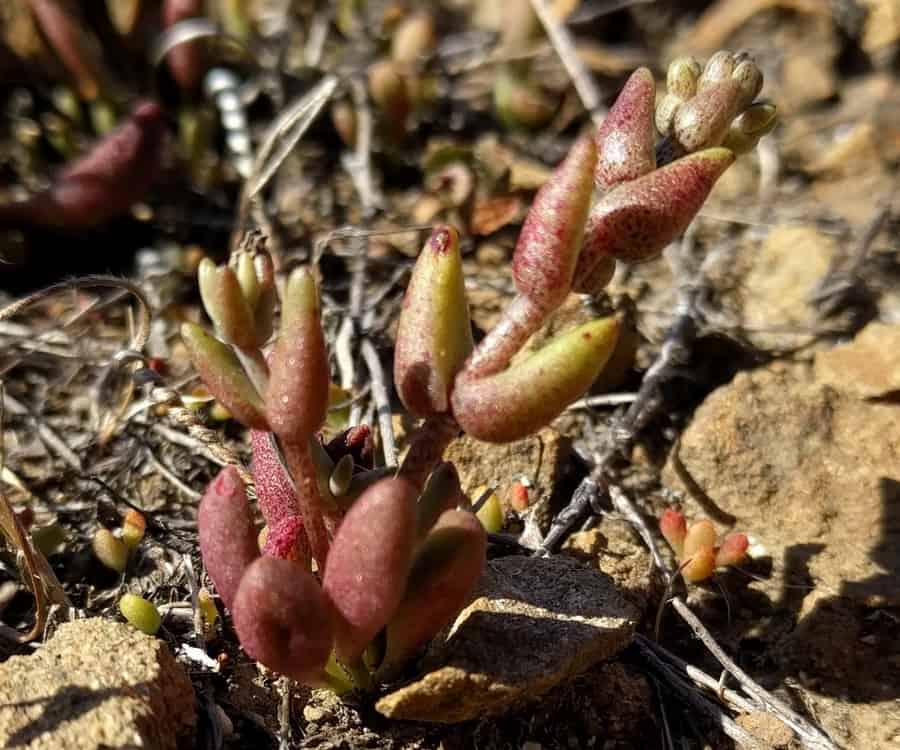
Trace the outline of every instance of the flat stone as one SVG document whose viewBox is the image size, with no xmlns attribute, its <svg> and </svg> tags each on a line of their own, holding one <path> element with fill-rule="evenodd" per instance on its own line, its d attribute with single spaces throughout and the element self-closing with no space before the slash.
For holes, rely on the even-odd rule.
<svg viewBox="0 0 900 750">
<path fill-rule="evenodd" d="M 762 246 L 754 255 L 753 264 L 743 283 L 743 323 L 752 342 L 764 349 L 790 348 L 809 339 L 809 332 L 814 322 L 814 311 L 809 302 L 810 296 L 819 282 L 828 272 L 836 247 L 835 240 L 811 226 L 783 226 L 772 229 Z"/>
<path fill-rule="evenodd" d="M 564 544 L 561 551 L 587 564 L 612 578 L 618 590 L 644 612 L 659 592 L 659 577 L 654 575 L 652 558 L 646 547 L 626 521 L 604 515 L 596 526 L 586 531 L 577 532 L 569 537 Z"/>
<path fill-rule="evenodd" d="M 189 746 L 195 723 L 195 698 L 191 682 L 163 641 L 139 632 L 130 626 L 101 618 L 92 618 L 63 624 L 52 638 L 34 654 L 12 657 L 0 665 L 0 747 L 34 750 L 111 750 L 115 748 L 149 748 L 167 750 Z"/>
<path fill-rule="evenodd" d="M 636 607 L 620 594 L 611 578 L 564 557 L 547 558 L 507 557 L 490 561 L 473 602 L 459 614 L 452 626 L 433 642 L 423 661 L 424 675 L 378 700 L 377 711 L 391 718 L 438 722 L 455 722 L 500 715 L 513 708 L 539 698 L 550 689 L 620 651 L 630 642 L 639 613 Z"/>
<path fill-rule="evenodd" d="M 890 325 L 874 322 L 861 331 L 850 343 L 817 353 L 815 359 L 815 374 L 818 382 L 863 398 L 878 398 L 900 391 L 900 324 Z"/>
<path fill-rule="evenodd" d="M 688 473 L 717 506 L 738 518 L 735 529 L 752 535 L 772 557 L 777 570 L 794 569 L 799 554 L 809 555 L 808 570 L 817 587 L 843 596 L 869 607 L 900 605 L 900 590 L 895 573 L 900 567 L 900 528 L 895 521 L 900 503 L 900 405 L 888 402 L 869 402 L 815 382 L 806 367 L 774 365 L 769 368 L 738 374 L 732 383 L 713 392 L 698 409 L 681 440 L 680 457 Z M 664 470 L 663 479 L 669 486 L 686 489 L 671 464 Z"/>
</svg>

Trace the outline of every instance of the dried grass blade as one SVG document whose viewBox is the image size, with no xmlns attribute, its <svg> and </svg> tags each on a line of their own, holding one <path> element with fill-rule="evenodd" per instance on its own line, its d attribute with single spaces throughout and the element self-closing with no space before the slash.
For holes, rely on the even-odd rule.
<svg viewBox="0 0 900 750">
<path fill-rule="evenodd" d="M 266 186 L 285 159 L 294 148 L 332 96 L 338 84 L 337 76 L 328 75 L 308 92 L 292 103 L 288 107 L 269 127 L 257 153 L 251 177 L 246 183 L 243 203 L 252 199 Z"/>
<path fill-rule="evenodd" d="M 20 643 L 28 643 L 41 635 L 45 627 L 49 603 L 57 603 L 67 607 L 71 606 L 66 595 L 43 555 L 32 546 L 30 538 L 25 532 L 4 493 L 0 492 L 0 531 L 10 545 L 22 555 L 27 584 L 35 599 L 35 621 L 30 631 L 24 634 L 16 631 L 15 640 Z M 3 386 L 0 382 L 0 434 L 2 434 L 3 414 Z M 5 468 L 5 452 L 0 438 L 0 469 Z M 8 629 L 4 627 L 3 632 L 9 635 Z"/>
</svg>

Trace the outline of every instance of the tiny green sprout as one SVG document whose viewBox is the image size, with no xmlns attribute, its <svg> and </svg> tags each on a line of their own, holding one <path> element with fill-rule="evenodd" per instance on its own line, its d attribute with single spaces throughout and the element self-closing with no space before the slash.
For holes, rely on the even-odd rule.
<svg viewBox="0 0 900 750">
<path fill-rule="evenodd" d="M 118 573 L 123 573 L 127 565 L 129 554 L 129 550 L 125 543 L 107 528 L 100 528 L 95 532 L 92 542 L 92 546 L 95 557 L 106 567 Z"/>
<path fill-rule="evenodd" d="M 142 597 L 131 593 L 126 593 L 119 599 L 119 608 L 121 613 L 130 624 L 142 632 L 152 636 L 157 633 L 161 625 L 161 617 L 159 611 L 153 603 Z"/>
<path fill-rule="evenodd" d="M 474 493 L 476 504 L 482 496 L 487 493 L 476 515 L 488 533 L 495 533 L 501 531 L 504 524 L 503 508 L 497 495 L 492 489 L 482 486 L 477 489 Z"/>
<path fill-rule="evenodd" d="M 201 618 L 204 634 L 211 635 L 214 631 L 219 618 L 219 613 L 213 597 L 207 589 L 200 589 L 197 598 L 197 603 Z"/>
</svg>

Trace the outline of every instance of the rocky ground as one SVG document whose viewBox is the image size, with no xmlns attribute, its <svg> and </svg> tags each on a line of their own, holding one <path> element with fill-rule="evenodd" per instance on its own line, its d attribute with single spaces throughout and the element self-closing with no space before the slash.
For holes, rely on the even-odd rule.
<svg viewBox="0 0 900 750">
<path fill-rule="evenodd" d="M 647 637 L 718 680 L 721 668 L 671 607 L 660 609 L 666 588 L 634 523 L 606 501 L 546 559 L 525 549 L 547 532 L 599 454 L 618 439 L 621 422 L 689 293 L 697 334 L 661 391 L 662 407 L 612 466 L 608 480 L 626 494 L 651 532 L 667 506 L 751 537 L 749 560 L 699 586 L 675 587 L 724 650 L 757 681 L 827 733 L 836 747 L 864 750 L 900 748 L 900 218 L 896 184 L 900 157 L 899 4 L 894 0 L 721 0 L 689 3 L 635 3 L 606 17 L 604 3 L 557 3 L 609 99 L 635 64 L 649 64 L 659 73 L 676 54 L 706 55 L 720 47 L 751 49 L 767 74 L 764 94 L 779 106 L 780 125 L 770 138 L 726 173 L 686 237 L 657 261 L 619 270 L 602 299 L 572 299 L 532 344 L 572 322 L 612 310 L 624 323 L 619 349 L 589 395 L 615 397 L 577 405 L 537 436 L 505 446 L 489 446 L 461 437 L 447 451 L 471 495 L 492 487 L 504 508 L 508 544 L 492 543 L 487 573 L 471 604 L 397 683 L 371 700 L 343 702 L 323 691 L 292 690 L 241 654 L 227 618 L 214 631 L 198 632 L 192 602 L 203 576 L 195 541 L 195 498 L 216 467 L 203 447 L 166 419 L 165 409 L 121 409 L 121 387 L 106 364 L 123 345 L 133 320 L 118 306 L 91 307 L 84 299 L 54 300 L 28 316 L 4 322 L 4 483 L 14 508 L 33 507 L 36 530 L 58 529 L 43 575 L 83 618 L 63 625 L 54 607 L 36 647 L 14 644 L 0 632 L 0 745 L 13 748 L 120 747 L 552 749 L 731 748 L 735 743 L 649 662 L 639 639 Z M 327 157 L 343 149 L 334 134 L 312 133 L 279 173 L 272 199 L 276 220 L 270 228 L 287 261 L 305 258 L 313 240 L 344 224 L 390 230 L 449 219 L 466 228 L 466 267 L 474 322 L 482 331 L 492 325 L 510 292 L 508 259 L 527 204 L 585 116 L 552 47 L 544 45 L 533 56 L 560 103 L 555 118 L 530 136 L 505 132 L 491 119 L 488 75 L 478 61 L 452 80 L 452 105 L 424 109 L 406 157 L 376 143 L 374 166 L 383 206 L 372 215 L 360 199 L 357 174 Z M 65 247 L 153 246 L 122 265 L 139 278 L 156 310 L 149 350 L 174 386 L 189 373 L 175 333 L 179 321 L 199 315 L 192 277 L 197 255 L 225 248 L 235 194 L 224 165 L 223 185 L 201 190 L 167 178 L 170 195 L 150 198 L 153 221 L 128 221 Z M 376 304 L 366 324 L 387 361 L 403 273 L 422 238 L 409 233 L 372 236 L 366 245 Z M 149 520 L 147 538 L 122 577 L 104 570 L 91 555 L 90 539 L 98 524 L 113 525 L 127 502 L 140 506 Z M 723 691 L 691 688 L 717 703 L 764 748 L 803 748 L 802 739 L 767 712 L 731 705 Z M 353 241 L 334 240 L 321 260 L 333 344 L 346 307 Z M 0 557 L 0 611 L 4 623 L 28 630 L 35 607 L 12 553 Z M 114 605 L 124 589 L 145 594 L 165 611 L 159 639 L 140 635 L 122 623 Z M 16 239 L 29 261 L 5 270 L 11 290 L 48 280 L 41 253 L 62 240 L 37 233 Z M 247 455 L 240 429 L 210 412 L 201 395 L 198 414 L 230 450 Z M 187 194 L 225 226 L 185 230 Z M 16 144 L 4 149 L 4 178 L 22 167 Z M 448 1 L 440 10 L 458 24 L 465 3 Z M 473 30 L 497 29 L 497 19 L 472 15 Z M 443 172 L 462 149 L 469 172 Z M 86 271 L 107 262 L 85 249 Z M 394 423 L 400 442 L 411 425 L 398 415 Z M 38 342 L 25 358 L 21 340 Z M 514 497 L 526 488 L 527 509 Z M 141 393 L 126 391 L 132 408 Z"/>
</svg>

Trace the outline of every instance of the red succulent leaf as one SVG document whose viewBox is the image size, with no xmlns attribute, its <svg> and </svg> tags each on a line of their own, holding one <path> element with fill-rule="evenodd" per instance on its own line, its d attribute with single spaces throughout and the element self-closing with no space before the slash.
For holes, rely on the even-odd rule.
<svg viewBox="0 0 900 750">
<path fill-rule="evenodd" d="M 565 299 L 569 292 L 589 208 L 593 185 L 593 175 L 597 160 L 596 147 L 592 138 L 583 136 L 572 147 L 567 156 L 536 195 L 522 227 L 513 257 L 513 274 L 517 290 L 546 314 L 557 308 Z"/>
<path fill-rule="evenodd" d="M 351 507 L 338 530 L 330 550 L 323 580 L 323 589 L 340 616 L 335 623 L 335 645 L 337 656 L 351 664 L 357 661 L 371 640 L 389 621 L 401 599 L 406 586 L 415 538 L 415 488 L 403 479 L 386 479 L 372 486 Z"/>
<path fill-rule="evenodd" d="M 223 469 L 206 489 L 198 510 L 198 532 L 201 554 L 206 568 L 227 608 L 231 609 L 241 578 L 247 568 L 259 555 L 256 531 L 252 521 L 249 502 L 243 483 L 235 467 L 230 466 Z"/>
<path fill-rule="evenodd" d="M 260 557 L 248 568 L 242 579 L 234 601 L 233 612 L 234 625 L 243 648 L 249 655 L 269 668 L 301 682 L 317 684 L 332 647 L 332 616 L 329 604 L 314 577 L 297 562 L 269 557 Z"/>
<path fill-rule="evenodd" d="M 646 68 L 639 68 L 629 78 L 596 134 L 597 162 L 594 179 L 601 189 L 607 190 L 618 184 L 632 180 L 649 173 L 656 168 L 654 118 L 656 91 L 652 73 Z"/>
<path fill-rule="evenodd" d="M 164 142 L 165 128 L 162 110 L 155 102 L 145 101 L 138 104 L 122 125 L 101 140 L 84 156 L 62 171 L 51 187 L 21 203 L 0 205 L 0 221 L 7 224 L 21 224 L 70 231 L 76 231 L 100 225 L 126 212 L 132 205 L 145 197 L 159 174 Z"/>
<path fill-rule="evenodd" d="M 588 219 L 573 286 L 578 291 L 604 257 L 631 262 L 646 260 L 658 255 L 666 246 L 683 232 L 702 206 L 717 179 L 734 160 L 734 155 L 729 149 L 715 148 L 686 156 L 645 176 L 619 186 L 607 194 L 594 206 Z"/>
</svg>

